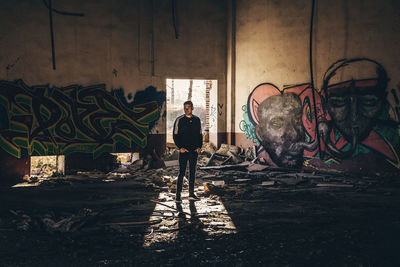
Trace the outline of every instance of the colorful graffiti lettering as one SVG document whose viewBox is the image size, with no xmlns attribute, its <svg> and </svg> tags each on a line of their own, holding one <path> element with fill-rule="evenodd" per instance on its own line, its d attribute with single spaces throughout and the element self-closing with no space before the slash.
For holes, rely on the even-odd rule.
<svg viewBox="0 0 400 267">
<path fill-rule="evenodd" d="M 156 101 L 158 105 L 158 112 L 162 117 L 166 117 L 166 111 L 162 112 L 162 110 L 166 100 L 166 93 L 163 91 L 157 91 L 157 88 L 153 87 L 154 86 L 150 86 L 145 89 L 141 91 L 136 92 L 132 101 L 132 96 L 130 92 L 127 96 L 128 100 L 125 98 L 123 89 L 113 89 L 110 93 L 115 94 L 120 98 L 124 105 L 131 109 L 136 106 L 141 104 L 145 104 L 151 102 Z M 156 120 L 149 123 L 149 130 L 152 130 L 156 123 Z"/>
<path fill-rule="evenodd" d="M 27 86 L 21 79 L 14 82 L 0 81 L 0 110 L 4 111 L 0 117 L 0 147 L 17 158 L 21 158 L 21 149 L 26 149 L 29 155 L 43 155 L 62 154 L 67 155 L 74 152 L 92 153 L 94 158 L 106 152 L 115 152 L 117 144 L 122 144 L 130 148 L 135 144 L 145 148 L 147 144 L 147 136 L 149 132 L 149 124 L 158 119 L 159 115 L 157 101 L 151 101 L 129 107 L 126 102 L 117 92 L 106 92 L 104 84 L 84 87 L 75 85 L 60 88 L 45 86 Z"/>
<path fill-rule="evenodd" d="M 257 86 L 249 96 L 247 104 L 243 107 L 244 119 L 240 124 L 240 128 L 250 140 L 256 138 L 258 146 L 258 155 L 263 156 L 266 152 L 277 166 L 292 167 L 299 167 L 305 158 L 318 157 L 326 163 L 339 163 L 344 159 L 354 158 L 361 154 L 375 153 L 395 167 L 400 168 L 400 161 L 397 153 L 399 141 L 398 124 L 391 116 L 392 108 L 386 98 L 386 87 L 388 79 L 382 65 L 372 60 L 364 58 L 358 58 L 349 60 L 340 60 L 334 63 L 325 74 L 323 87 L 321 91 L 316 91 L 313 98 L 313 89 L 310 84 L 303 84 L 292 86 L 287 86 L 280 90 L 272 84 L 264 83 Z M 360 68 L 364 69 L 363 76 L 356 76 L 363 71 L 357 72 L 353 71 Z"/>
</svg>

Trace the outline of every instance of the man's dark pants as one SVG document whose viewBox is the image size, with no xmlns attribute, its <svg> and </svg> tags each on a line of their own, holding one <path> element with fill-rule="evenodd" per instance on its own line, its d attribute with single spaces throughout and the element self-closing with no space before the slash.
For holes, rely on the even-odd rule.
<svg viewBox="0 0 400 267">
<path fill-rule="evenodd" d="M 176 196 L 180 196 L 182 190 L 183 178 L 185 175 L 188 160 L 189 162 L 189 173 L 190 171 L 189 180 L 189 195 L 194 195 L 194 190 L 195 174 L 197 161 L 198 153 L 194 151 L 190 151 L 190 152 L 181 153 L 180 151 L 179 156 L 179 173 L 177 181 L 177 191 Z"/>
</svg>

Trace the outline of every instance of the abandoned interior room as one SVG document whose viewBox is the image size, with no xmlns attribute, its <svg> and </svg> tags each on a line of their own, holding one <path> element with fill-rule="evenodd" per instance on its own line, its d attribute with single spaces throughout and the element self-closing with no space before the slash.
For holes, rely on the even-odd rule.
<svg viewBox="0 0 400 267">
<path fill-rule="evenodd" d="M 400 266 L 400 0 L 22 0 L 14 1 L 0 0 L 0 266 L 303 266 Z M 185 152 L 175 139 L 182 131 L 180 116 L 188 120 L 200 118 L 202 146 L 196 150 Z M 196 156 L 194 189 L 189 171 L 179 176 L 184 153 Z M 185 101 L 193 101 L 193 114 L 187 113 Z M 178 180 L 183 182 L 181 200 L 177 196 L 180 191 Z M 185 135 L 189 141 L 196 137 Z"/>
</svg>

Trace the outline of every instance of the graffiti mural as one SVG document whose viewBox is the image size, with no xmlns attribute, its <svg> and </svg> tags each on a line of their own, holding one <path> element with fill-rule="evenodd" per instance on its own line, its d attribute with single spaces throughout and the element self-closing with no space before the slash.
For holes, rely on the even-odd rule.
<svg viewBox="0 0 400 267">
<path fill-rule="evenodd" d="M 281 90 L 272 84 L 264 83 L 257 86 L 249 96 L 247 104 L 243 107 L 244 119 L 239 126 L 248 138 L 257 142 L 259 156 L 272 160 L 275 165 L 286 167 L 300 167 L 305 159 L 318 157 L 328 164 L 339 163 L 343 160 L 354 158 L 361 154 L 368 154 L 372 153 L 384 159 L 392 165 L 399 168 L 400 164 L 398 155 L 399 135 L 398 122 L 392 118 L 392 108 L 386 98 L 386 90 L 388 78 L 384 69 L 378 62 L 366 58 L 344 59 L 336 62 L 325 72 L 322 90 L 313 92 L 311 84 L 302 84 L 294 86 L 286 87 Z"/>
<path fill-rule="evenodd" d="M 136 92 L 134 96 L 130 93 L 125 98 L 123 89 L 114 89 L 110 92 L 113 94 L 117 94 L 121 100 L 127 107 L 131 109 L 138 105 L 145 104 L 151 102 L 156 101 L 158 105 L 158 112 L 163 120 L 165 120 L 166 116 L 165 104 L 166 100 L 166 91 L 157 91 L 157 88 L 153 86 L 150 86 L 145 89 L 141 91 Z M 150 122 L 149 127 L 150 132 L 154 128 L 158 120 L 153 120 L 155 121 Z"/>
<path fill-rule="evenodd" d="M 302 165 L 303 149 L 309 145 L 310 149 L 315 146 L 316 142 L 309 144 L 305 141 L 305 132 L 301 122 L 302 116 L 302 106 L 299 96 L 293 93 L 284 94 L 272 96 L 262 102 L 258 107 L 258 111 L 257 111 L 259 123 L 255 127 L 255 134 L 257 138 L 268 153 L 273 161 L 279 166 L 298 167 Z"/>
<path fill-rule="evenodd" d="M 122 144 L 130 148 L 135 144 L 145 148 L 147 144 L 147 136 L 149 132 L 149 124 L 158 119 L 159 115 L 157 100 L 130 106 L 126 104 L 126 100 L 118 93 L 105 91 L 105 84 L 84 87 L 76 85 L 64 87 L 35 86 L 29 87 L 21 79 L 14 82 L 0 81 L 0 109 L 2 113 L 0 117 L 0 147 L 7 152 L 17 158 L 21 158 L 21 150 L 25 149 L 29 155 L 45 155 L 60 154 L 67 155 L 74 152 L 92 153 L 95 158 L 106 152 L 115 152 L 116 146 Z"/>
</svg>

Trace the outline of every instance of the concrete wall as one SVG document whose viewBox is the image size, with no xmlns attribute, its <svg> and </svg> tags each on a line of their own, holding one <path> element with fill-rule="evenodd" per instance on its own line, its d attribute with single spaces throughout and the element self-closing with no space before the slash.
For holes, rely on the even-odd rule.
<svg viewBox="0 0 400 267">
<path fill-rule="evenodd" d="M 286 166 L 290 160 L 283 163 L 274 155 L 274 149 L 281 151 L 289 150 L 297 158 L 292 162 L 319 168 L 366 169 L 376 170 L 377 166 L 400 167 L 398 153 L 399 136 L 396 122 L 400 116 L 399 44 L 400 40 L 400 4 L 395 0 L 341 1 L 320 0 L 316 1 L 313 34 L 313 61 L 314 87 L 310 82 L 309 48 L 311 1 L 240 0 L 222 1 L 207 0 L 175 1 L 148 0 L 125 1 L 92 1 L 60 0 L 55 2 L 53 8 L 66 12 L 83 13 L 85 16 L 69 16 L 53 13 L 53 19 L 56 69 L 52 69 L 52 61 L 49 20 L 49 11 L 41 1 L 22 0 L 17 2 L 5 1 L 0 10 L 0 66 L 1 93 L 7 92 L 9 96 L 20 90 L 28 97 L 22 101 L 32 101 L 36 93 L 46 92 L 40 96 L 57 100 L 51 93 L 56 91 L 67 94 L 65 87 L 74 83 L 76 90 L 97 90 L 111 99 L 120 100 L 114 107 L 121 114 L 136 105 L 156 102 L 159 117 L 140 121 L 149 132 L 146 146 L 137 148 L 144 153 L 149 144 L 163 152 L 165 141 L 165 78 L 218 79 L 217 127 L 218 143 L 226 141 L 242 146 L 258 145 L 259 155 L 272 164 Z M 287 113 L 284 127 L 271 131 L 258 115 L 259 106 L 264 113 Z M 345 86 L 355 89 L 373 86 L 372 93 L 355 96 L 346 91 L 329 89 L 332 84 L 353 80 L 357 82 Z M 15 96 L 0 104 L 0 127 L 2 131 L 9 129 L 9 101 L 22 102 L 21 98 Z M 344 58 L 357 60 L 339 62 L 337 74 L 325 80 L 327 89 L 321 91 L 325 72 L 335 62 Z M 292 137 L 281 138 L 279 131 L 300 119 L 301 126 Z M 272 109 L 272 105 L 283 105 L 287 101 L 300 102 L 300 109 Z M 388 78 L 383 79 L 385 94 L 377 93 L 378 85 L 382 87 L 382 72 L 377 74 L 376 69 L 383 69 Z M 35 116 L 27 111 L 13 110 L 16 119 L 23 119 L 20 115 Z M 17 166 L 27 166 L 28 150 L 19 154 L 26 160 Z M 175 21 L 178 39 L 173 24 L 172 3 L 175 3 Z M 349 123 L 352 119 L 361 123 L 355 131 Z M 282 93 L 294 93 L 294 99 L 279 97 Z M 3 150 L 0 159 L 7 159 L 9 153 Z M 281 142 L 280 146 L 268 147 L 267 143 Z M 317 124 L 321 126 L 322 135 L 318 137 Z M 337 90 L 341 93 L 338 99 L 332 98 Z M 340 101 L 346 102 L 345 112 L 340 106 Z M 298 128 L 292 125 L 285 133 Z M 20 78 L 24 83 L 11 83 Z M 340 115 L 346 116 L 347 120 L 339 120 Z M 111 146 L 113 151 L 120 146 Z M 294 143 L 296 147 L 287 147 Z M 346 108 L 355 112 L 347 112 Z"/>
<path fill-rule="evenodd" d="M 162 152 L 165 145 L 165 86 L 166 78 L 217 79 L 218 84 L 220 104 L 225 106 L 226 46 L 226 2 L 209 0 L 177 1 L 144 0 L 90 1 L 65 0 L 53 1 L 53 8 L 60 11 L 85 14 L 82 16 L 70 16 L 53 13 L 54 40 L 56 69 L 52 69 L 52 58 L 48 9 L 42 1 L 21 0 L 21 1 L 3 1 L 0 11 L 0 67 L 0 80 L 9 81 L 20 79 L 30 88 L 36 85 L 47 85 L 48 90 L 54 87 L 61 88 L 72 84 L 84 87 L 95 85 L 109 92 L 113 89 L 123 88 L 117 93 L 128 107 L 135 103 L 144 104 L 144 102 L 157 101 L 160 117 L 150 125 L 149 143 Z M 173 22 L 172 9 L 173 1 L 175 5 L 175 15 L 178 38 L 176 38 Z M 219 119 L 218 130 L 225 132 L 224 113 Z M 156 90 L 147 90 L 152 85 Z"/>
<path fill-rule="evenodd" d="M 237 144 L 244 146 L 260 144 L 260 140 L 255 136 L 254 128 L 257 124 L 257 111 L 252 103 L 258 104 L 273 95 L 281 94 L 284 88 L 292 87 L 285 92 L 295 92 L 301 101 L 312 99 L 312 88 L 294 86 L 310 82 L 309 46 L 311 5 L 312 1 L 304 0 L 295 1 L 283 0 L 236 0 L 235 59 L 235 120 L 234 130 Z M 395 110 L 399 104 L 397 100 L 400 88 L 400 63 L 398 59 L 400 55 L 400 5 L 398 1 L 385 0 L 345 1 L 318 0 L 315 7 L 313 38 L 313 47 L 314 93 L 319 91 L 322 87 L 324 73 L 336 61 L 341 59 L 368 58 L 381 64 L 389 77 L 389 82 L 386 87 L 387 99 L 380 99 L 387 109 L 376 115 L 375 120 L 399 120 Z M 365 169 L 371 161 L 374 169 L 382 167 L 377 165 L 381 158 L 389 167 L 400 166 L 396 150 L 398 146 L 398 128 L 394 125 L 389 129 L 381 130 L 386 127 L 376 123 L 369 128 L 370 136 L 359 138 L 356 152 L 340 159 L 325 151 L 323 145 L 312 153 L 304 152 L 304 156 L 321 158 L 324 163 L 317 168 L 331 168 L 341 166 L 345 169 Z M 315 139 L 315 120 L 314 105 L 318 108 L 317 115 L 319 120 L 327 120 L 334 126 L 328 130 L 336 131 L 340 127 L 335 119 L 325 114 L 326 110 L 323 93 L 321 92 L 322 101 L 319 94 L 315 95 L 313 101 L 306 107 L 309 115 L 310 125 L 302 125 L 309 143 Z M 357 80 L 375 78 L 376 73 L 363 71 L 370 61 L 359 61 L 348 78 Z M 378 132 L 379 137 L 372 142 L 383 144 L 374 146 L 362 144 L 368 142 L 373 132 Z M 263 147 L 260 147 L 260 152 L 266 159 L 270 160 Z M 366 160 L 373 153 L 379 160 Z M 341 74 L 338 81 L 345 81 L 345 77 Z M 314 136 L 307 136 L 313 131 Z M 311 160 L 303 162 L 308 165 Z"/>
<path fill-rule="evenodd" d="M 1 51 L 0 62 L 3 67 L 0 71 L 0 77 L 6 80 L 23 79 L 27 84 L 34 85 L 46 83 L 58 86 L 73 84 L 92 84 L 105 83 L 108 88 L 122 88 L 133 93 L 150 85 L 161 87 L 165 82 L 163 78 L 172 76 L 190 78 L 201 77 L 225 79 L 225 1 L 176 1 L 176 19 L 179 36 L 176 40 L 172 20 L 171 1 L 67 1 L 56 1 L 54 8 L 64 11 L 84 13 L 84 17 L 68 16 L 54 14 L 53 17 L 57 70 L 52 70 L 48 10 L 41 1 L 3 2 L 1 12 Z"/>
</svg>

